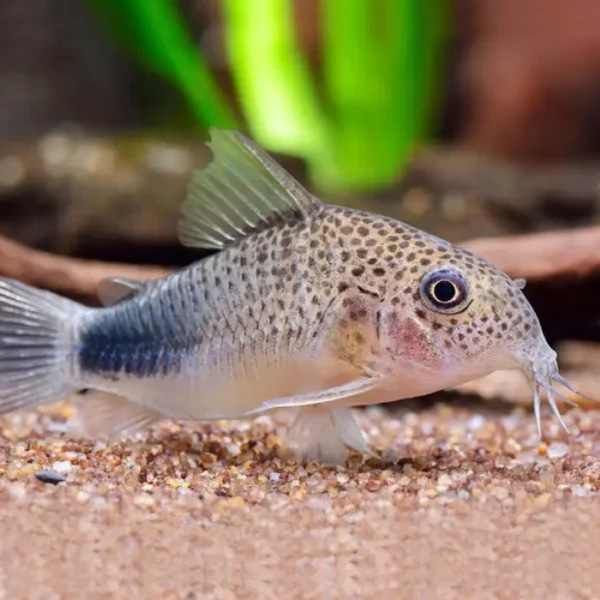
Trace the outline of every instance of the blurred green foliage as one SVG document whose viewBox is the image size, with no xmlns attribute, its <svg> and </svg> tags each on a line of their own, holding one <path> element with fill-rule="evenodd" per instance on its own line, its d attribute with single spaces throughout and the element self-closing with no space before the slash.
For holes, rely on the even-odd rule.
<svg viewBox="0 0 600 600">
<path fill-rule="evenodd" d="M 435 131 L 444 69 L 445 48 L 451 29 L 450 0 L 320 0 L 320 20 L 322 77 L 319 85 L 301 49 L 296 30 L 293 0 L 221 0 L 227 55 L 246 129 L 257 142 L 271 151 L 303 158 L 312 184 L 324 192 L 364 192 L 388 187 L 400 176 L 410 154 Z M 193 39 L 175 0 L 87 0 L 108 23 L 114 36 L 148 69 L 171 81 L 184 95 L 199 125 L 240 128 L 206 61 Z"/>
</svg>

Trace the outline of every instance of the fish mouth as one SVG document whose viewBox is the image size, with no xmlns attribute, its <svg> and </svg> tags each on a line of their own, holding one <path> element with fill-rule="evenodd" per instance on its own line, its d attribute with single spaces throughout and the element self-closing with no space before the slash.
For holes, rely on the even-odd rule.
<svg viewBox="0 0 600 600">
<path fill-rule="evenodd" d="M 537 430 L 538 439 L 542 440 L 541 411 L 541 405 L 542 401 L 540 391 L 544 389 L 549 404 L 555 416 L 566 433 L 570 434 L 569 430 L 563 419 L 559 409 L 556 403 L 556 399 L 559 398 L 571 406 L 578 407 L 578 404 L 572 399 L 568 397 L 553 386 L 554 383 L 559 383 L 572 393 L 584 400 L 596 403 L 599 401 L 584 394 L 578 390 L 560 374 L 557 365 L 556 360 L 544 364 L 544 368 L 541 369 L 531 365 L 528 377 L 531 383 L 533 391 L 533 401 Z"/>
</svg>

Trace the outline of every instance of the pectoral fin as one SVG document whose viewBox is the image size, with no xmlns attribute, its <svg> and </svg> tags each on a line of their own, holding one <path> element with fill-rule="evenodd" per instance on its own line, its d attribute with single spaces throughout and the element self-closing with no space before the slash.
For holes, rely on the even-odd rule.
<svg viewBox="0 0 600 600">
<path fill-rule="evenodd" d="M 145 282 L 132 279 L 131 278 L 107 278 L 101 281 L 98 287 L 98 295 L 100 300 L 104 306 L 112 306 L 123 300 L 144 290 L 146 285 Z"/>
<path fill-rule="evenodd" d="M 128 437 L 142 431 L 163 418 L 161 414 L 114 394 L 93 390 L 78 397 L 75 403 L 76 415 L 69 421 L 68 426 L 70 433 L 90 438 L 109 438 Z"/>
<path fill-rule="evenodd" d="M 319 405 L 334 402 L 341 399 L 362 394 L 373 390 L 382 384 L 382 378 L 375 376 L 368 376 L 366 375 L 359 378 L 338 386 L 303 394 L 273 399 L 265 402 L 257 408 L 248 412 L 245 416 L 252 416 L 270 410 L 284 408 L 290 408 Z"/>
</svg>

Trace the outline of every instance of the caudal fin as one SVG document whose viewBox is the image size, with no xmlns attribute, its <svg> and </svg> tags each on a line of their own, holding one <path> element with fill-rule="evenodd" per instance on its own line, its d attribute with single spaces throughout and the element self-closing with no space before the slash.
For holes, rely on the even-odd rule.
<svg viewBox="0 0 600 600">
<path fill-rule="evenodd" d="M 39 290 L 12 279 L 0 278 L 0 414 L 55 402 L 76 391 L 78 387 L 75 379 L 73 354 L 76 350 L 78 317 L 88 309 L 81 305 L 46 291 Z"/>
</svg>

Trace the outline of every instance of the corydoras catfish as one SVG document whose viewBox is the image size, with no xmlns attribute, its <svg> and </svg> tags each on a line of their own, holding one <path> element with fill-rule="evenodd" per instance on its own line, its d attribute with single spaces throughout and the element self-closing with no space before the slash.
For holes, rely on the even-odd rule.
<svg viewBox="0 0 600 600">
<path fill-rule="evenodd" d="M 0 279 L 0 412 L 31 408 L 80 393 L 78 420 L 81 431 L 88 435 L 114 437 L 136 433 L 163 419 L 204 420 L 248 418 L 286 407 L 298 411 L 286 441 L 300 458 L 335 463 L 345 460 L 348 447 L 364 453 L 372 453 L 349 407 L 387 402 L 432 393 L 502 369 L 521 369 L 530 381 L 539 432 L 540 390 L 544 390 L 552 409 L 562 423 L 554 398 L 563 396 L 552 386 L 556 381 L 579 394 L 558 372 L 556 353 L 546 341 L 535 312 L 522 291 L 523 284 L 475 254 L 392 218 L 322 203 L 299 184 L 258 146 L 236 131 L 211 130 L 212 162 L 195 174 L 182 208 L 180 239 L 185 246 L 218 251 L 167 277 L 145 282 L 111 278 L 100 286 L 103 308 L 92 308 L 9 279 Z"/>
</svg>

